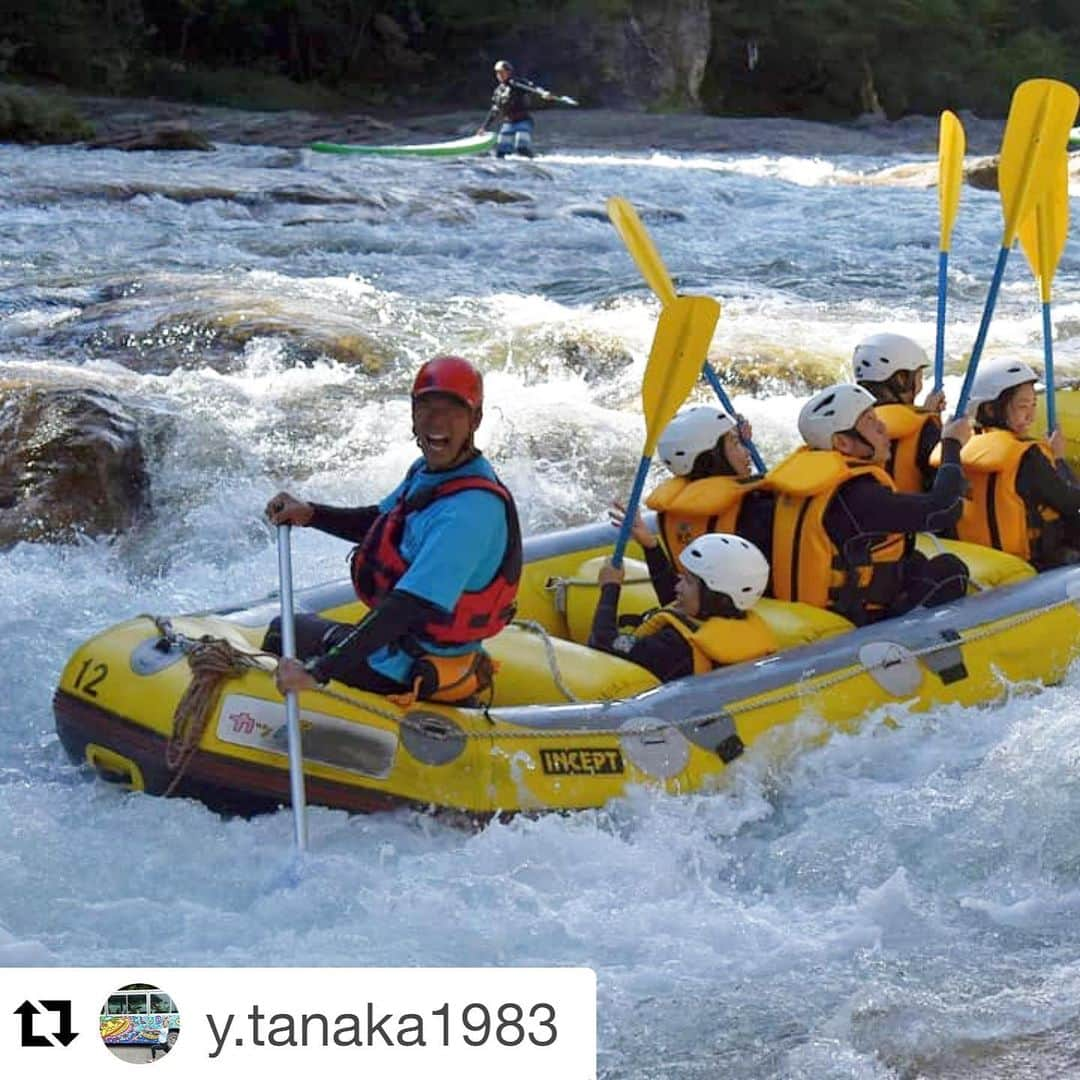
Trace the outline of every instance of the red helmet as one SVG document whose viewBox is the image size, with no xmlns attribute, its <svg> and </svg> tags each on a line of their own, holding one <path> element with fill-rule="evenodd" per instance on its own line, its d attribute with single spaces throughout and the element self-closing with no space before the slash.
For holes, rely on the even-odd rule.
<svg viewBox="0 0 1080 1080">
<path fill-rule="evenodd" d="M 436 357 L 423 364 L 416 375 L 412 390 L 413 400 L 427 393 L 443 393 L 453 396 L 474 410 L 479 409 L 483 402 L 483 382 L 481 374 L 469 361 L 457 356 L 446 355 Z"/>
</svg>

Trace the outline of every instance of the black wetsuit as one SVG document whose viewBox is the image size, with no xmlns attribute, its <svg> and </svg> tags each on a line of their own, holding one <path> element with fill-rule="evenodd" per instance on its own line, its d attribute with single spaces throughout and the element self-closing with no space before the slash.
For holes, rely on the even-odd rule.
<svg viewBox="0 0 1080 1080">
<path fill-rule="evenodd" d="M 962 498 L 966 484 L 960 464 L 960 443 L 954 439 L 942 440 L 942 461 L 929 493 L 904 493 L 893 491 L 869 475 L 858 476 L 839 487 L 822 519 L 826 532 L 839 551 L 849 554 L 855 564 L 866 563 L 865 550 L 891 532 L 909 535 L 908 551 L 899 561 L 888 604 L 879 609 L 855 609 L 838 611 L 859 625 L 906 612 L 917 606 L 934 606 L 958 599 L 966 593 L 969 574 L 965 563 L 953 554 L 941 554 L 929 559 L 914 549 L 914 533 L 921 531 L 939 532 L 954 529 L 962 511 Z"/>
<path fill-rule="evenodd" d="M 1034 445 L 1024 455 L 1017 471 L 1015 485 L 1017 493 L 1028 507 L 1051 507 L 1061 515 L 1060 520 L 1048 522 L 1044 527 L 1037 550 L 1032 552 L 1032 562 L 1039 570 L 1080 562 L 1080 489 L 1077 479 L 1065 461 L 1060 459 L 1053 467 L 1045 455 Z"/>
<path fill-rule="evenodd" d="M 693 653 L 685 638 L 670 626 L 663 627 L 657 632 L 634 640 L 627 651 L 614 647 L 619 633 L 617 609 L 621 591 L 620 583 L 609 583 L 602 586 L 588 642 L 589 647 L 620 656 L 648 670 L 663 683 L 692 674 L 694 670 Z M 658 552 L 666 567 L 671 568 L 658 545 L 645 553 Z"/>
<path fill-rule="evenodd" d="M 543 95 L 547 92 L 524 79 L 511 78 L 504 82 L 500 82 L 493 91 L 491 107 L 483 125 L 485 128 L 494 121 L 500 123 L 517 123 L 531 118 L 528 108 L 528 99 L 530 94 Z"/>
</svg>

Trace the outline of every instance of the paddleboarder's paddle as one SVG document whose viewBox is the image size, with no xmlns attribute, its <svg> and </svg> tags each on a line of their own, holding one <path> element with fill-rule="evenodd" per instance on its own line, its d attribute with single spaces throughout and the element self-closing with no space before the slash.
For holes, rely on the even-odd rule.
<svg viewBox="0 0 1080 1080">
<path fill-rule="evenodd" d="M 1058 166 L 1053 169 L 1050 185 L 1037 204 L 1035 212 L 1026 219 L 1019 231 L 1020 241 L 1026 257 L 1039 286 L 1042 305 L 1045 372 L 1044 377 L 1047 390 L 1047 412 L 1048 434 L 1056 430 L 1056 413 L 1051 314 L 1051 284 L 1067 240 L 1069 213 L 1068 181 L 1069 176 L 1067 151 L 1062 150 Z"/>
<path fill-rule="evenodd" d="M 958 418 L 964 414 L 988 331 L 1009 252 L 1020 227 L 1050 186 L 1076 116 L 1080 96 L 1074 88 L 1056 80 L 1034 79 L 1023 82 L 1014 92 L 1006 125 L 998 168 L 998 179 L 1004 219 L 1002 244 L 955 414 Z"/>
<path fill-rule="evenodd" d="M 648 232 L 632 204 L 620 197 L 611 197 L 607 203 L 608 215 L 646 282 L 665 308 L 676 299 L 676 291 L 671 277 Z M 735 417 L 735 411 L 715 372 L 707 361 L 703 359 L 702 372 L 717 396 L 722 406 L 729 415 Z M 744 442 L 758 471 L 762 473 L 766 471 L 764 463 L 752 441 L 748 440 Z"/>
<path fill-rule="evenodd" d="M 940 213 L 940 229 L 936 342 L 933 389 L 936 393 L 942 389 L 944 370 L 944 349 L 947 284 L 947 272 L 951 235 L 957 213 L 963 177 L 963 163 L 966 145 L 964 130 L 958 117 L 949 110 L 941 113 L 939 131 L 939 155 L 938 190 Z"/>
<path fill-rule="evenodd" d="M 700 374 L 720 313 L 720 304 L 709 296 L 676 297 L 662 308 L 642 385 L 642 402 L 646 428 L 646 436 L 641 459 L 627 503 L 612 559 L 614 567 L 621 567 L 633 523 L 636 517 L 652 456 L 661 433 L 686 398 Z"/>
<path fill-rule="evenodd" d="M 291 802 L 294 816 L 294 836 L 297 853 L 302 854 L 307 848 L 306 798 L 303 771 L 303 758 L 297 692 L 289 691 L 285 695 Z M 276 531 L 278 557 L 282 658 L 296 658 L 290 539 L 290 525 L 278 525 Z"/>
</svg>

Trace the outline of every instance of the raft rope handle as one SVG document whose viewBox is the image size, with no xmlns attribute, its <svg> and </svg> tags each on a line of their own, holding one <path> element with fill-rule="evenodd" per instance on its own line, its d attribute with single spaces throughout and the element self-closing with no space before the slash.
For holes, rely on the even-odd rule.
<svg viewBox="0 0 1080 1080">
<path fill-rule="evenodd" d="M 195 639 L 173 632 L 170 641 L 186 652 L 195 675 L 174 713 L 174 733 L 167 750 L 179 763 L 179 770 L 164 794 L 172 794 L 197 748 L 223 680 L 249 669 L 264 668 L 261 658 L 279 659 L 272 654 L 242 652 L 225 639 L 209 638 Z M 884 658 L 872 664 L 859 663 L 806 685 L 801 681 L 792 688 L 744 704 L 719 707 L 716 712 L 732 718 L 821 693 L 860 675 L 892 666 L 893 661 Z M 1075 605 L 1074 599 L 1067 596 L 1044 607 L 1023 612 L 973 631 L 960 639 L 944 640 L 908 652 L 913 660 L 989 638 L 1035 620 L 1062 607 Z M 326 687 L 318 687 L 306 692 L 319 694 L 412 730 L 428 739 L 441 737 L 427 725 L 427 718 L 404 715 Z M 498 740 L 563 739 L 582 736 L 582 729 L 519 729 L 511 732 L 471 731 L 455 728 L 446 732 L 444 738 Z M 621 738 L 654 734 L 660 728 L 679 730 L 697 727 L 710 717 L 698 715 L 683 721 L 589 732 L 588 736 L 613 735 Z M 147 616 L 158 625 L 158 618 Z M 179 742 L 179 752 L 172 748 Z"/>
<path fill-rule="evenodd" d="M 595 579 L 567 578 L 555 576 L 549 576 L 544 582 L 544 589 L 554 594 L 554 606 L 557 613 L 565 617 L 567 610 L 567 604 L 566 597 L 568 588 L 572 586 L 583 587 L 599 588 L 599 582 Z M 651 584 L 651 579 L 647 576 L 628 578 L 622 582 L 622 586 L 642 584 Z"/>
<path fill-rule="evenodd" d="M 538 634 L 541 638 L 549 668 L 555 686 L 568 702 L 578 703 L 582 700 L 568 687 L 562 677 L 551 635 L 543 624 L 535 620 L 515 619 L 513 624 L 528 632 Z"/>
</svg>

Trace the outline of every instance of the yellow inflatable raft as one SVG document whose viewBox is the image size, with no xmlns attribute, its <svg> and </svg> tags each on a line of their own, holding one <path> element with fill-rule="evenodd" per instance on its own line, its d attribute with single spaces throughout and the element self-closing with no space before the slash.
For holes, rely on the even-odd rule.
<svg viewBox="0 0 1080 1080">
<path fill-rule="evenodd" d="M 763 600 L 759 608 L 785 647 L 777 656 L 658 686 L 650 674 L 631 663 L 584 647 L 597 595 L 596 569 L 613 541 L 613 529 L 596 525 L 529 539 L 518 621 L 489 644 L 500 666 L 490 708 L 468 709 L 422 704 L 406 709 L 338 684 L 300 695 L 307 795 L 310 802 L 359 812 L 404 805 L 459 811 L 480 818 L 496 813 L 596 807 L 640 784 L 680 794 L 710 789 L 764 733 L 808 714 L 836 726 L 852 725 L 869 711 L 889 703 L 921 711 L 948 703 L 973 704 L 999 698 L 1009 681 L 1058 681 L 1080 649 L 1080 568 L 1035 575 L 1021 560 L 971 545 L 949 544 L 973 568 L 973 593 L 955 604 L 854 630 L 840 617 L 802 605 Z M 289 802 L 285 710 L 266 661 L 254 654 L 277 602 L 269 600 L 248 607 L 166 619 L 135 618 L 88 640 L 67 662 L 55 695 L 56 726 L 67 751 L 109 779 L 149 793 L 191 795 L 218 809 L 249 814 Z M 297 592 L 297 608 L 352 620 L 362 612 L 346 582 Z M 628 559 L 622 609 L 656 604 L 641 564 Z"/>
</svg>

